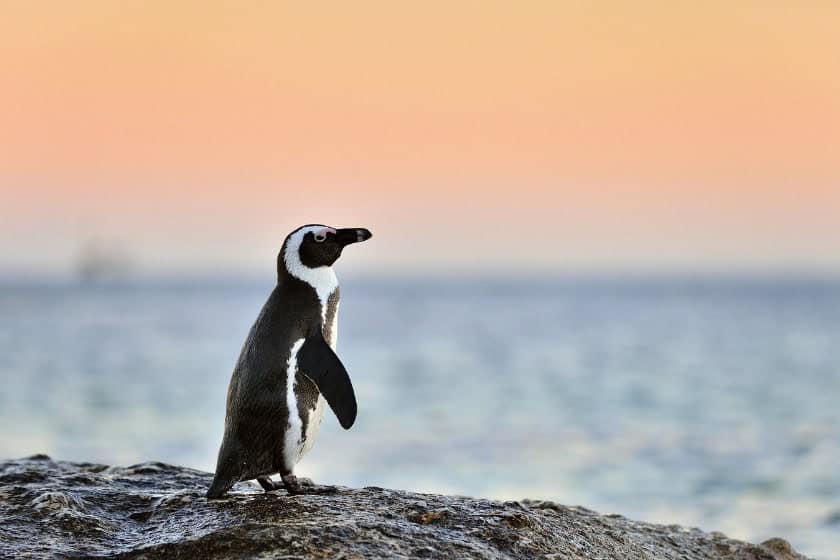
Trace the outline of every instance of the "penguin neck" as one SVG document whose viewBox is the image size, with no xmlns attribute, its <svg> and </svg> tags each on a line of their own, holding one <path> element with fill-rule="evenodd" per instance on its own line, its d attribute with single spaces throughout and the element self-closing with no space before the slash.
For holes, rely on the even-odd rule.
<svg viewBox="0 0 840 560">
<path fill-rule="evenodd" d="M 294 278 L 306 284 L 314 290 L 320 303 L 321 309 L 321 318 L 325 320 L 329 298 L 338 289 L 338 279 L 332 267 L 326 266 L 311 268 L 304 265 L 298 261 L 296 266 L 289 266 L 289 262 L 285 261 L 283 266 L 278 266 L 278 286 L 282 286 L 288 278 Z"/>
</svg>

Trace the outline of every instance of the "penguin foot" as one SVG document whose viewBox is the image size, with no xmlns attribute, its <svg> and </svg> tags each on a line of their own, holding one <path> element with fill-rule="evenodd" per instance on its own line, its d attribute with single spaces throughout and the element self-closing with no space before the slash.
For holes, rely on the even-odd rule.
<svg viewBox="0 0 840 560">
<path fill-rule="evenodd" d="M 257 482 L 258 482 L 265 492 L 271 492 L 279 489 L 280 485 L 273 481 L 270 477 L 266 476 L 262 476 L 257 478 Z"/>
<path fill-rule="evenodd" d="M 298 479 L 292 474 L 287 475 L 282 475 L 282 483 L 289 495 L 315 495 L 334 494 L 338 492 L 337 487 L 328 485 L 316 485 L 311 480 L 306 478 Z"/>
<path fill-rule="evenodd" d="M 294 474 L 286 474 L 281 476 L 282 483 L 289 495 L 297 495 L 302 494 L 302 486 L 298 481 Z"/>
</svg>

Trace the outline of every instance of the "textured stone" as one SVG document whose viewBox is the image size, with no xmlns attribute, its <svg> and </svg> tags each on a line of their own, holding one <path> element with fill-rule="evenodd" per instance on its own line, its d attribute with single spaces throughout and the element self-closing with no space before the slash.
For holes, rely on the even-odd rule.
<svg viewBox="0 0 840 560">
<path fill-rule="evenodd" d="M 771 539 L 758 546 L 696 529 L 640 523 L 615 515 L 604 516 L 580 507 L 568 507 L 545 501 L 500 502 L 462 497 L 423 494 L 370 487 L 358 489 L 338 487 L 336 493 L 290 497 L 283 491 L 265 495 L 256 484 L 239 483 L 227 499 L 207 502 L 204 495 L 212 477 L 210 473 L 158 463 L 145 463 L 124 468 L 84 463 L 61 462 L 42 455 L 0 463 L 0 558 L 69 558 L 332 558 L 349 560 L 362 558 L 611 559 L 673 559 L 790 560 L 802 558 L 783 539 Z"/>
</svg>

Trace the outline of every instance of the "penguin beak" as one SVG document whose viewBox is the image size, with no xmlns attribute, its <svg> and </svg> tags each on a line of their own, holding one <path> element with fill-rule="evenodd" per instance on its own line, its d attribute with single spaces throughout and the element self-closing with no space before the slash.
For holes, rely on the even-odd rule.
<svg viewBox="0 0 840 560">
<path fill-rule="evenodd" d="M 351 244 L 364 241 L 371 238 L 372 236 L 371 232 L 367 229 L 363 228 L 345 228 L 336 230 L 336 240 L 342 247 Z"/>
</svg>

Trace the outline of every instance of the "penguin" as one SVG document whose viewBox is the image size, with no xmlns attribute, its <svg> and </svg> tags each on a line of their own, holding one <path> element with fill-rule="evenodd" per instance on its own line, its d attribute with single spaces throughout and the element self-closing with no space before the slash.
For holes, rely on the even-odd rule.
<svg viewBox="0 0 840 560">
<path fill-rule="evenodd" d="M 207 499 L 220 499 L 237 481 L 256 479 L 267 493 L 282 486 L 269 477 L 280 473 L 283 486 L 290 495 L 319 491 L 316 487 L 304 488 L 294 475 L 294 467 L 311 448 L 320 426 L 325 406 L 329 405 L 344 429 L 349 429 L 357 417 L 357 403 L 349 375 L 336 353 L 339 290 L 337 278 L 332 267 L 346 246 L 372 238 L 370 231 L 363 228 L 337 229 L 322 225 L 306 225 L 295 230 L 286 237 L 277 258 L 277 282 L 252 327 L 242 348 L 228 387 L 224 433 L 218 455 L 215 476 L 207 493 Z"/>
</svg>

